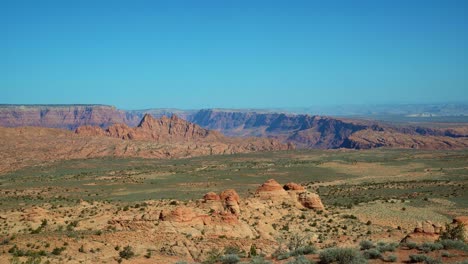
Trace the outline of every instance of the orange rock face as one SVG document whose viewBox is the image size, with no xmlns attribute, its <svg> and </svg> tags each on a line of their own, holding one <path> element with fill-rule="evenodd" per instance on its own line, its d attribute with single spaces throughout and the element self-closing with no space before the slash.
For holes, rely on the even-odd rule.
<svg viewBox="0 0 468 264">
<path fill-rule="evenodd" d="M 275 180 L 273 179 L 269 179 L 258 188 L 257 188 L 256 192 L 259 193 L 264 192 L 268 192 L 283 191 L 283 187 Z"/>
<path fill-rule="evenodd" d="M 289 191 L 304 191 L 305 189 L 304 187 L 298 184 L 291 182 L 286 184 L 282 187 L 286 190 Z"/>
</svg>

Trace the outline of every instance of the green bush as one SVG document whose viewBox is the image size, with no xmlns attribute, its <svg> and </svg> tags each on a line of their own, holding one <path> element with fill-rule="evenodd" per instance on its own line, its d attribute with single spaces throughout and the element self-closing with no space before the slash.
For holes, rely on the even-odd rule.
<svg viewBox="0 0 468 264">
<path fill-rule="evenodd" d="M 377 249 L 368 249 L 363 252 L 363 256 L 368 259 L 380 259 L 382 256 L 381 252 Z"/>
<path fill-rule="evenodd" d="M 229 254 L 221 257 L 220 261 L 224 264 L 235 264 L 239 262 L 240 260 L 239 256 L 235 254 Z"/>
<path fill-rule="evenodd" d="M 366 259 L 364 258 L 358 250 L 350 248 L 327 248 L 329 249 L 322 250 L 319 255 L 320 263 L 327 264 L 331 263 L 346 264 L 358 264 L 367 263 Z"/>
<path fill-rule="evenodd" d="M 378 250 L 383 253 L 386 252 L 394 252 L 396 249 L 398 245 L 399 244 L 393 243 L 380 243 L 377 247 Z"/>
<path fill-rule="evenodd" d="M 54 255 L 60 255 L 65 249 L 64 247 L 60 247 L 60 248 L 57 247 L 53 249 L 51 253 Z"/>
<path fill-rule="evenodd" d="M 397 257 L 396 255 L 389 255 L 386 259 L 385 261 L 388 262 L 396 262 L 398 258 Z"/>
<path fill-rule="evenodd" d="M 359 245 L 362 250 L 367 250 L 375 247 L 374 243 L 371 241 L 366 240 L 362 240 Z"/>
<path fill-rule="evenodd" d="M 455 249 L 464 251 L 468 251 L 468 245 L 462 241 L 458 240 L 445 239 L 440 241 L 440 244 L 442 244 L 444 249 Z"/>
<path fill-rule="evenodd" d="M 430 243 L 426 242 L 418 246 L 418 249 L 426 253 L 431 252 L 437 250 L 443 249 L 445 247 L 440 243 Z"/>
</svg>

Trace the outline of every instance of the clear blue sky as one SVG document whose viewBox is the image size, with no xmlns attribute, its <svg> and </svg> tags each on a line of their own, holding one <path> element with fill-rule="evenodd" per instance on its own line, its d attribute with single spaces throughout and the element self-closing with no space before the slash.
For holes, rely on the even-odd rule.
<svg viewBox="0 0 468 264">
<path fill-rule="evenodd" d="M 188 108 L 223 107 L 243 108 L 248 107 L 305 107 L 313 105 L 403 103 L 468 102 L 468 1 L 395 0 L 289 1 L 236 1 L 222 0 L 162 1 L 44 0 L 0 0 L 0 103 L 33 104 L 95 103 L 110 104 L 127 109 L 167 107 Z"/>
</svg>

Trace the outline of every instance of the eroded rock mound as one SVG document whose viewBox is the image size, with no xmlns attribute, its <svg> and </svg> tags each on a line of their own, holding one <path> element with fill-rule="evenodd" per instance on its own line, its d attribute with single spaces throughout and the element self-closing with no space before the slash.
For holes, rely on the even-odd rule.
<svg viewBox="0 0 468 264">
<path fill-rule="evenodd" d="M 257 188 L 256 193 L 267 192 L 279 192 L 284 191 L 283 188 L 277 181 L 273 179 L 269 179 L 259 187 Z"/>
</svg>

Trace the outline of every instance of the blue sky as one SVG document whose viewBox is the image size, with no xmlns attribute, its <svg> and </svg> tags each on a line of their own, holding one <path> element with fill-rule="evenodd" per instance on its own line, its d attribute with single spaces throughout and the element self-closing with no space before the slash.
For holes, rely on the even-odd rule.
<svg viewBox="0 0 468 264">
<path fill-rule="evenodd" d="M 33 104 L 98 103 L 115 105 L 120 108 L 135 109 L 154 107 L 199 108 L 217 107 L 232 108 L 303 107 L 319 105 L 405 103 L 468 102 L 468 1 L 431 0 L 307 1 L 218 1 L 156 1 L 96 1 L 0 0 L 0 103 Z"/>
</svg>

